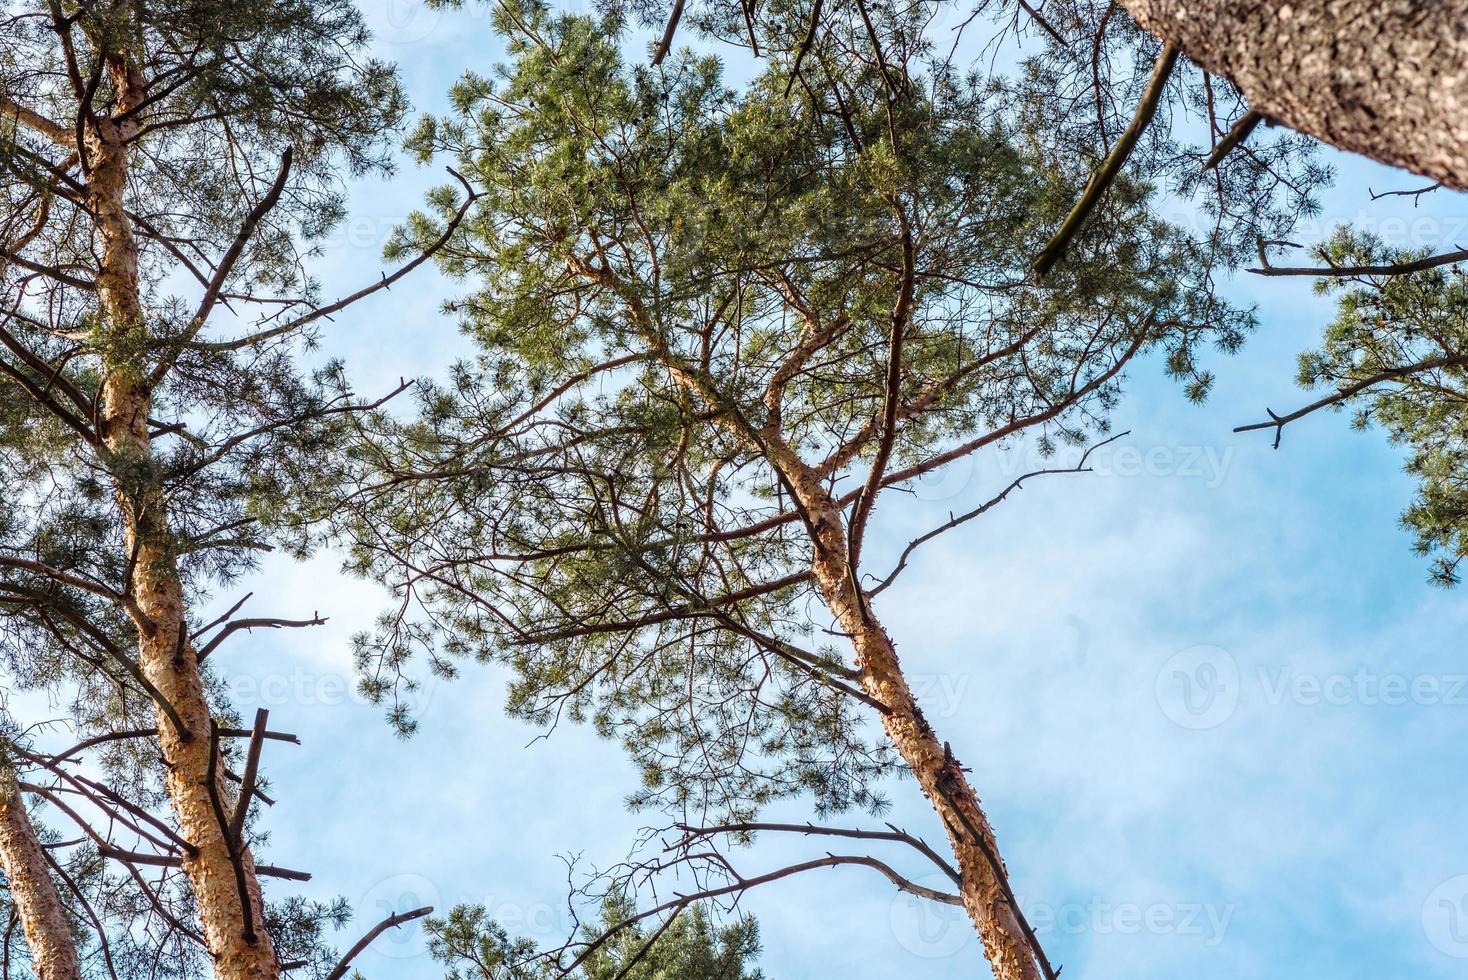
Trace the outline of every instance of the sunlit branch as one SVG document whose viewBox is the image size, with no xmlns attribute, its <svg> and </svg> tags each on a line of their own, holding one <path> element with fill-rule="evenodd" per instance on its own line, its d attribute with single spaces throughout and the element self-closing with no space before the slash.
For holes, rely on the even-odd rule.
<svg viewBox="0 0 1468 980">
<path fill-rule="evenodd" d="M 1468 365 L 1468 355 L 1450 355 L 1422 361 L 1416 364 L 1397 368 L 1389 368 L 1356 382 L 1287 415 L 1281 416 L 1266 408 L 1271 420 L 1236 427 L 1233 431 L 1237 433 L 1271 428 L 1275 429 L 1274 449 L 1279 447 L 1284 426 L 1323 408 L 1343 402 L 1378 384 L 1402 380 L 1427 371 Z"/>
<path fill-rule="evenodd" d="M 389 929 L 431 914 L 434 909 L 430 906 L 391 915 L 379 922 L 360 939 L 342 958 L 326 976 L 326 980 L 341 980 L 353 959 L 364 950 L 381 934 Z"/>
</svg>

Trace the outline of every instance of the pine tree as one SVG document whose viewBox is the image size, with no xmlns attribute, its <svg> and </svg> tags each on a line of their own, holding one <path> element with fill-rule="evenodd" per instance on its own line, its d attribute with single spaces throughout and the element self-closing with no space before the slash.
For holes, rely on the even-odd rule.
<svg viewBox="0 0 1468 980">
<path fill-rule="evenodd" d="M 798 871 L 844 864 L 875 868 L 904 889 L 966 908 L 1001 979 L 1053 974 L 1020 911 L 968 771 L 925 718 L 880 613 L 879 599 L 923 543 L 984 513 L 1010 491 L 916 539 L 890 571 L 871 575 L 863 561 L 869 523 L 880 503 L 951 462 L 1032 438 L 1046 456 L 1103 438 L 1125 368 L 1154 351 L 1198 398 L 1210 383 L 1194 357 L 1202 345 L 1235 348 L 1253 320 L 1214 295 L 1212 277 L 1272 206 L 1250 179 L 1219 185 L 1219 230 L 1197 238 L 1157 218 L 1146 175 L 1179 158 L 1161 137 L 1131 160 L 1061 248 L 1065 258 L 1038 284 L 1029 268 L 1067 214 L 1090 167 L 1055 152 L 1077 110 L 1029 78 L 1011 87 L 956 67 L 922 39 L 921 11 L 838 6 L 808 36 L 799 18 L 746 91 L 728 89 L 716 58 L 675 53 L 653 68 L 623 63 L 618 12 L 574 18 L 525 2 L 502 7 L 497 19 L 512 60 L 494 79 L 470 75 L 454 89 L 455 115 L 424 121 L 413 139 L 421 154 L 452 153 L 481 196 L 441 263 L 474 286 L 452 306 L 483 352 L 423 399 L 421 420 L 405 427 L 384 416 L 364 427 L 352 492 L 336 517 L 353 542 L 353 568 L 392 584 L 403 602 L 358 644 L 369 691 L 387 696 L 424 648 L 435 671 L 452 675 L 456 656 L 500 660 L 514 668 L 510 712 L 540 724 L 582 719 L 625 744 L 644 776 L 632 804 L 677 812 L 684 844 L 637 873 L 681 867 L 728 883 L 699 894 L 720 895 Z M 957 896 L 920 887 L 869 855 L 832 855 L 766 875 L 735 875 L 715 845 L 766 830 L 910 843 L 954 880 Z M 783 797 L 811 796 L 817 816 L 886 807 L 879 780 L 905 769 L 939 816 L 954 863 L 908 834 L 759 823 L 760 808 Z M 447 190 L 408 232 L 418 240 L 458 212 Z M 1016 479 L 1084 469 L 1085 457 Z"/>
<path fill-rule="evenodd" d="M 410 270 L 415 263 L 345 299 L 324 303 L 304 266 L 310 247 L 342 214 L 341 175 L 386 168 L 385 139 L 405 110 L 393 69 L 362 55 L 368 37 L 356 9 L 342 0 L 132 2 L 127 0 L 6 4 L 0 40 L 0 186 L 6 217 L 0 231 L 0 381 L 4 410 L 0 587 L 8 609 L 51 638 L 25 655 L 148 699 L 177 830 L 190 847 L 180 858 L 217 977 L 275 977 L 281 972 L 251 849 L 240 824 L 214 732 L 226 708 L 212 700 L 200 661 L 243 624 L 297 625 L 318 620 L 252 619 L 217 623 L 207 645 L 188 613 L 211 586 L 231 582 L 271 546 L 301 549 L 289 500 L 316 479 L 313 463 L 358 405 L 335 366 L 306 373 L 297 358 L 325 318 Z M 118 645 L 109 617 L 124 616 L 130 643 Z"/>
<path fill-rule="evenodd" d="M 514 940 L 479 906 L 459 906 L 445 919 L 429 920 L 431 955 L 448 967 L 447 980 L 546 980 L 568 976 L 576 980 L 765 980 L 765 974 L 749 965 L 760 953 L 758 925 L 749 915 L 719 927 L 703 904 L 695 904 L 651 936 L 637 925 L 635 907 L 625 895 L 606 898 L 598 922 L 584 930 L 583 935 L 558 957 L 548 957 L 525 940 Z"/>
<path fill-rule="evenodd" d="M 1301 354 L 1297 380 L 1303 388 L 1323 391 L 1321 398 L 1283 416 L 1270 412 L 1271 420 L 1239 428 L 1274 430 L 1277 449 L 1285 426 L 1319 410 L 1351 408 L 1355 428 L 1382 427 L 1392 442 L 1410 450 L 1405 469 L 1417 479 L 1418 495 L 1402 516 L 1420 554 L 1433 557 L 1432 579 L 1443 586 L 1459 582 L 1458 567 L 1468 554 L 1468 288 L 1461 265 L 1468 253 L 1460 249 L 1444 253 L 1391 247 L 1375 235 L 1342 227 L 1310 250 L 1316 264 L 1301 266 L 1262 266 L 1256 273 L 1313 277 L 1317 294 L 1339 296 L 1337 317 L 1326 327 L 1321 348 Z"/>
<path fill-rule="evenodd" d="M 52 875 L 42 843 L 26 808 L 12 760 L 0 757 L 0 864 L 16 915 L 23 927 L 33 972 L 38 980 L 79 980 L 81 973 L 76 945 L 57 884 Z"/>
</svg>

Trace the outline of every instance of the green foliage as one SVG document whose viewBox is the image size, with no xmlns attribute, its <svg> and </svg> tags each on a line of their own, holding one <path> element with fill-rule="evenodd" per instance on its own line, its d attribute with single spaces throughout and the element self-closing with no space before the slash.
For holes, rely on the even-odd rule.
<svg viewBox="0 0 1468 980">
<path fill-rule="evenodd" d="M 77 117 L 118 115 L 140 124 L 129 150 L 129 198 L 147 324 L 138 337 L 98 329 L 95 222 L 78 197 L 81 182 L 67 173 L 66 150 L 6 114 L 0 133 L 0 206 L 12 214 L 0 230 L 0 250 L 23 246 L 22 265 L 0 258 L 7 298 L 0 321 L 11 343 L 0 385 L 6 407 L 0 414 L 0 554 L 33 556 L 56 569 L 114 585 L 124 580 L 125 550 L 114 491 L 160 483 L 168 496 L 178 564 L 190 588 L 234 582 L 270 546 L 305 547 L 292 502 L 324 491 L 324 456 L 343 434 L 348 388 L 338 364 L 303 372 L 296 356 L 313 343 L 310 325 L 289 329 L 310 308 L 318 287 L 304 270 L 314 242 L 342 216 L 342 174 L 388 167 L 387 138 L 407 107 L 392 66 L 362 56 L 368 37 L 359 12 L 347 0 L 288 0 L 282 3 L 182 0 L 164 3 L 60 5 L 70 21 L 68 46 L 59 44 L 49 4 L 8 4 L 0 51 L 0 93 L 69 131 Z M 157 431 L 151 461 L 141 468 L 98 452 L 24 387 L 50 387 L 52 364 L 81 406 L 58 394 L 61 407 L 86 422 L 99 398 L 103 358 L 160 376 L 152 394 Z M 231 268 L 209 326 L 195 321 L 199 306 L 172 290 L 199 291 L 270 184 L 288 147 L 293 162 L 279 202 L 262 218 Z M 144 107 L 121 114 L 106 55 L 120 46 L 135 61 L 149 90 Z M 67 77 L 73 63 L 81 79 L 97 78 L 85 107 Z"/>
<path fill-rule="evenodd" d="M 1299 382 L 1304 387 L 1338 394 L 1366 382 L 1365 387 L 1339 404 L 1352 407 L 1354 427 L 1381 426 L 1393 443 L 1408 448 L 1407 472 L 1417 480 L 1417 497 L 1403 514 L 1402 524 L 1415 535 L 1417 552 L 1433 558 L 1432 579 L 1445 586 L 1458 582 L 1457 567 L 1468 553 L 1468 379 L 1468 286 L 1461 265 L 1451 264 L 1400 275 L 1362 274 L 1319 278 L 1317 292 L 1340 296 L 1337 317 L 1327 327 L 1321 348 L 1300 356 Z M 1392 248 L 1373 235 L 1342 228 L 1318 248 L 1319 258 L 1332 267 L 1399 265 L 1426 258 L 1429 252 Z"/>
<path fill-rule="evenodd" d="M 497 659 L 513 668 L 509 711 L 540 725 L 583 720 L 626 746 L 644 777 L 632 805 L 750 816 L 771 800 L 808 793 L 820 813 L 887 805 L 878 785 L 895 761 L 848 693 L 852 667 L 822 637 L 824 605 L 808 578 L 811 544 L 771 458 L 806 467 L 846 505 L 874 456 L 894 306 L 899 302 L 904 225 L 915 242 L 912 309 L 896 393 L 904 406 L 891 448 L 895 488 L 982 447 L 1010 447 L 1030 435 L 1045 454 L 1103 433 L 1127 363 L 1150 351 L 1199 398 L 1209 386 L 1199 351 L 1236 348 L 1254 320 L 1213 293 L 1217 248 L 1160 219 L 1150 185 L 1124 175 L 1082 233 L 1064 266 L 1038 286 L 1027 267 L 1069 207 L 1083 178 L 1049 158 L 1031 105 L 1004 84 L 956 70 L 915 37 L 917 14 L 883 11 L 875 28 L 903 62 L 877 63 L 856 8 L 838 7 L 789 92 L 791 45 L 744 89 L 730 89 L 716 57 L 675 53 L 659 69 L 622 60 L 619 15 L 564 16 L 527 2 L 496 8 L 510 61 L 491 76 L 467 75 L 453 90 L 453 113 L 421 122 L 409 143 L 422 158 L 449 153 L 480 196 L 440 264 L 469 287 L 451 306 L 482 352 L 424 395 L 414 424 L 381 417 L 356 452 L 353 493 L 336 517 L 353 544 L 351 568 L 393 585 L 403 603 L 357 645 L 368 691 L 388 700 L 420 650 L 446 675 L 458 659 Z M 456 204 L 446 190 L 403 233 L 410 242 L 434 233 Z"/>
<path fill-rule="evenodd" d="M 360 13 L 348 0 L 164 0 L 145 3 L 48 1 L 0 6 L 0 360 L 0 658 L 9 688 L 50 693 L 77 738 L 156 725 L 155 709 L 137 666 L 136 557 L 123 530 L 128 521 L 158 526 L 169 566 L 177 566 L 189 604 L 254 568 L 258 554 L 275 547 L 304 552 L 297 502 L 325 491 L 328 458 L 348 433 L 352 397 L 338 363 L 307 370 L 299 357 L 313 346 L 319 288 L 305 268 L 323 236 L 343 214 L 343 176 L 389 169 L 389 139 L 407 108 L 392 66 L 365 56 L 369 39 Z M 104 969 L 93 920 L 75 909 L 90 975 L 123 977 L 197 975 L 207 970 L 207 953 L 156 910 L 193 923 L 196 909 L 181 872 L 166 872 L 154 898 L 87 844 L 56 849 L 56 857 L 102 916 L 115 963 Z M 164 813 L 164 774 L 156 743 L 134 738 L 89 749 L 87 767 L 135 805 Z M 325 973 L 325 924 L 342 921 L 344 907 L 286 899 L 267 910 L 279 953 Z M 103 430 L 103 386 L 108 377 L 147 382 L 149 451 L 113 452 Z M 126 173 L 120 176 L 126 214 L 104 233 L 96 141 L 74 136 L 103 130 L 126 140 Z M 108 322 L 99 293 L 129 278 L 134 257 L 141 311 L 134 322 Z M 208 665 L 203 672 L 213 715 L 226 724 L 237 721 Z M 108 234 L 134 245 L 123 260 L 102 264 Z M 263 205 L 289 150 L 290 167 L 272 208 Z"/>
<path fill-rule="evenodd" d="M 649 940 L 646 930 L 632 926 L 617 932 L 614 938 L 595 952 L 581 968 L 586 980 L 673 980 L 764 980 L 764 973 L 748 966 L 760 953 L 758 926 L 753 917 L 746 915 L 722 927 L 716 926 L 703 905 L 694 905 L 689 911 L 679 916 L 646 953 L 642 952 Z M 636 913 L 627 901 L 610 900 L 604 908 L 600 928 L 605 933 Z"/>
<path fill-rule="evenodd" d="M 528 940 L 514 939 L 479 906 L 458 906 L 444 919 L 428 919 L 430 955 L 448 967 L 447 980 L 541 980 L 568 975 L 576 980 L 764 980 L 765 975 L 750 965 L 760 952 L 758 925 L 748 914 L 722 926 L 715 924 L 705 906 L 697 904 L 677 916 L 667 928 L 651 935 L 636 918 L 636 909 L 628 899 L 613 897 L 603 904 L 599 923 L 582 929 L 582 936 L 558 957 L 568 965 L 580 956 L 580 965 L 570 974 Z"/>
</svg>

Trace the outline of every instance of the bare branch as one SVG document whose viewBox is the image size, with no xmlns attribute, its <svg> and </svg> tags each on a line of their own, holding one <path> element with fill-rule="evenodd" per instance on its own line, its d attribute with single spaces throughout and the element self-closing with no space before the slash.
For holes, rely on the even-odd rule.
<svg viewBox="0 0 1468 980">
<path fill-rule="evenodd" d="M 242 841 L 245 820 L 248 812 L 254 791 L 260 756 L 269 713 L 266 708 L 259 708 L 256 713 L 254 726 L 248 747 L 246 764 L 241 781 L 241 790 L 229 826 L 229 833 L 234 840 Z"/>
<path fill-rule="evenodd" d="M 390 275 L 384 274 L 378 282 L 363 288 L 327 306 L 323 306 L 271 328 L 230 341 L 218 342 L 190 341 L 187 346 L 193 349 L 212 352 L 228 352 L 250 347 L 270 339 L 291 333 L 317 320 L 327 317 L 380 290 L 388 289 L 438 252 L 450 239 L 474 203 L 480 196 L 458 172 L 447 168 L 466 188 L 466 198 L 441 235 L 418 255 Z"/>
<path fill-rule="evenodd" d="M 906 567 L 908 558 L 920 546 L 935 537 L 983 514 L 1006 499 L 1013 491 L 1020 488 L 1027 480 L 1044 475 L 1085 473 L 1090 471 L 1086 464 L 1091 453 L 1097 449 L 1129 434 L 1129 430 L 1113 436 L 1088 448 L 1074 467 L 1064 468 L 1048 468 L 1031 471 L 1016 478 L 998 494 L 977 507 L 957 517 L 950 516 L 950 520 L 913 540 L 905 547 L 896 566 L 876 587 L 868 591 L 867 595 L 874 596 L 885 590 Z"/>
<path fill-rule="evenodd" d="M 1346 266 L 1306 267 L 1277 267 L 1266 264 L 1256 268 L 1248 268 L 1248 272 L 1263 276 L 1294 276 L 1339 277 L 1371 276 L 1375 275 L 1392 276 L 1404 275 L 1462 261 L 1468 260 L 1468 248 L 1402 263 Z"/>
<path fill-rule="evenodd" d="M 1272 428 L 1276 429 L 1273 448 L 1277 449 L 1280 444 L 1283 427 L 1287 424 L 1321 409 L 1347 400 L 1372 386 L 1390 381 L 1402 380 L 1416 374 L 1431 370 L 1468 365 L 1468 355 L 1453 355 L 1426 360 L 1410 366 L 1385 369 L 1379 373 L 1356 382 L 1285 416 L 1276 415 L 1272 410 L 1265 408 L 1271 420 L 1236 427 L 1233 431 L 1237 433 Z"/>
<path fill-rule="evenodd" d="M 370 930 L 348 951 L 327 976 L 325 980 L 341 980 L 352 960 L 365 949 L 382 933 L 389 929 L 431 914 L 433 910 L 432 906 L 388 916 Z"/>
<path fill-rule="evenodd" d="M 653 66 L 659 66 L 669 52 L 678 26 L 684 11 L 685 0 L 675 0 L 664 32 L 655 51 L 652 61 Z"/>
<path fill-rule="evenodd" d="M 1265 117 L 1260 113 L 1250 110 L 1235 123 L 1213 149 L 1203 166 L 1204 171 L 1212 170 L 1237 146 L 1244 141 Z"/>
<path fill-rule="evenodd" d="M 248 213 L 231 245 L 219 262 L 200 302 L 184 333 L 174 342 L 172 351 L 168 356 L 162 357 L 151 373 L 150 384 L 157 386 L 171 367 L 179 351 L 192 340 L 203 327 L 219 298 L 221 292 L 242 253 L 254 234 L 259 222 L 278 204 L 292 166 L 292 148 L 287 147 L 282 154 L 277 176 L 266 194 Z"/>
<path fill-rule="evenodd" d="M 956 884 L 961 884 L 961 878 L 957 870 L 921 839 L 902 831 L 888 823 L 889 831 L 878 831 L 818 826 L 810 824 L 795 824 L 752 822 L 742 822 L 708 827 L 697 827 L 679 823 L 676 827 L 688 835 L 674 847 L 680 846 L 696 838 L 720 834 L 735 834 L 761 832 L 784 832 L 804 835 L 835 836 L 857 839 L 881 840 L 905 843 L 917 850 L 935 864 Z"/>
<path fill-rule="evenodd" d="M 251 618 L 232 621 L 227 625 L 201 649 L 197 652 L 197 660 L 201 662 L 228 637 L 239 630 L 251 630 L 255 628 L 300 628 L 325 624 L 327 619 L 314 614 L 312 618 L 304 620 L 290 620 L 271 618 Z"/>
</svg>

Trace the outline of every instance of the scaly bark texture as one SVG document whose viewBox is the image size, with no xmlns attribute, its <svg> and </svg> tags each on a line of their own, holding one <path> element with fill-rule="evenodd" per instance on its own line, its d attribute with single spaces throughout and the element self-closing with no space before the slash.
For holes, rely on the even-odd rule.
<svg viewBox="0 0 1468 980">
<path fill-rule="evenodd" d="M 0 864 L 4 870 L 10 895 L 21 922 L 30 954 L 32 970 L 38 980 L 80 980 L 78 957 L 59 894 L 51 875 L 46 856 L 29 817 L 13 771 L 0 762 Z"/>
<path fill-rule="evenodd" d="M 839 505 L 823 488 L 815 472 L 807 470 L 791 481 L 817 530 L 813 569 L 818 588 L 842 630 L 852 638 L 862 689 L 890 710 L 881 716 L 884 729 L 945 826 L 961 879 L 960 896 L 980 936 L 996 980 L 1039 980 L 1038 966 L 1027 939 L 983 848 L 998 860 L 999 848 L 978 798 L 960 766 L 928 724 L 905 677 L 893 642 L 855 587 Z M 971 827 L 985 838 L 982 845 L 967 830 Z"/>
<path fill-rule="evenodd" d="M 1006 875 L 996 840 L 978 798 L 960 766 L 926 720 L 905 677 L 893 642 L 856 588 L 842 506 L 828 490 L 819 471 L 805 462 L 781 436 L 778 411 L 758 430 L 731 407 L 707 378 L 686 366 L 670 351 L 640 300 L 613 279 L 581 262 L 577 268 L 588 278 L 613 285 L 627 304 L 635 324 L 641 326 L 651 353 L 666 366 L 681 386 L 713 407 L 716 421 L 760 454 L 780 473 L 798 500 L 813 533 L 812 573 L 825 603 L 853 645 L 862 688 L 866 694 L 888 709 L 881 717 L 884 731 L 919 783 L 924 794 L 944 824 L 961 878 L 960 895 L 981 939 L 996 980 L 1040 980 L 1038 962 L 985 849 Z M 982 843 L 972 837 L 969 827 L 984 837 Z"/>
<path fill-rule="evenodd" d="M 160 746 L 168 770 L 167 789 L 183 835 L 198 851 L 184 861 L 219 980 L 274 980 L 280 971 L 270 939 L 263 926 L 263 903 L 250 852 L 240 844 L 253 935 L 247 933 L 228 840 L 215 813 L 207 781 L 211 751 L 211 717 L 194 648 L 188 640 L 184 598 L 168 515 L 147 425 L 152 397 L 146 382 L 146 324 L 138 282 L 138 248 L 125 207 L 129 139 L 136 135 L 137 117 L 123 123 L 104 118 L 88 127 L 88 203 L 95 218 L 97 246 L 101 256 L 98 294 L 102 312 L 104 361 L 100 431 L 106 447 L 106 461 L 126 523 L 129 553 L 135 557 L 131 592 L 139 631 L 139 663 L 144 674 L 178 713 L 187 732 L 181 733 L 163 711 L 156 712 Z M 119 95 L 117 119 L 145 98 L 141 79 L 124 51 L 107 58 L 108 73 Z M 222 801 L 232 798 L 219 775 L 215 785 Z"/>
<path fill-rule="evenodd" d="M 1266 117 L 1335 146 L 1420 173 L 1453 188 L 1468 188 L 1468 0 L 1309 0 L 1292 3 L 1233 0 L 1122 0 L 1122 4 L 1149 33 L 1180 46 L 1187 56 L 1208 71 L 1229 78 L 1244 94 L 1252 108 Z"/>
</svg>

